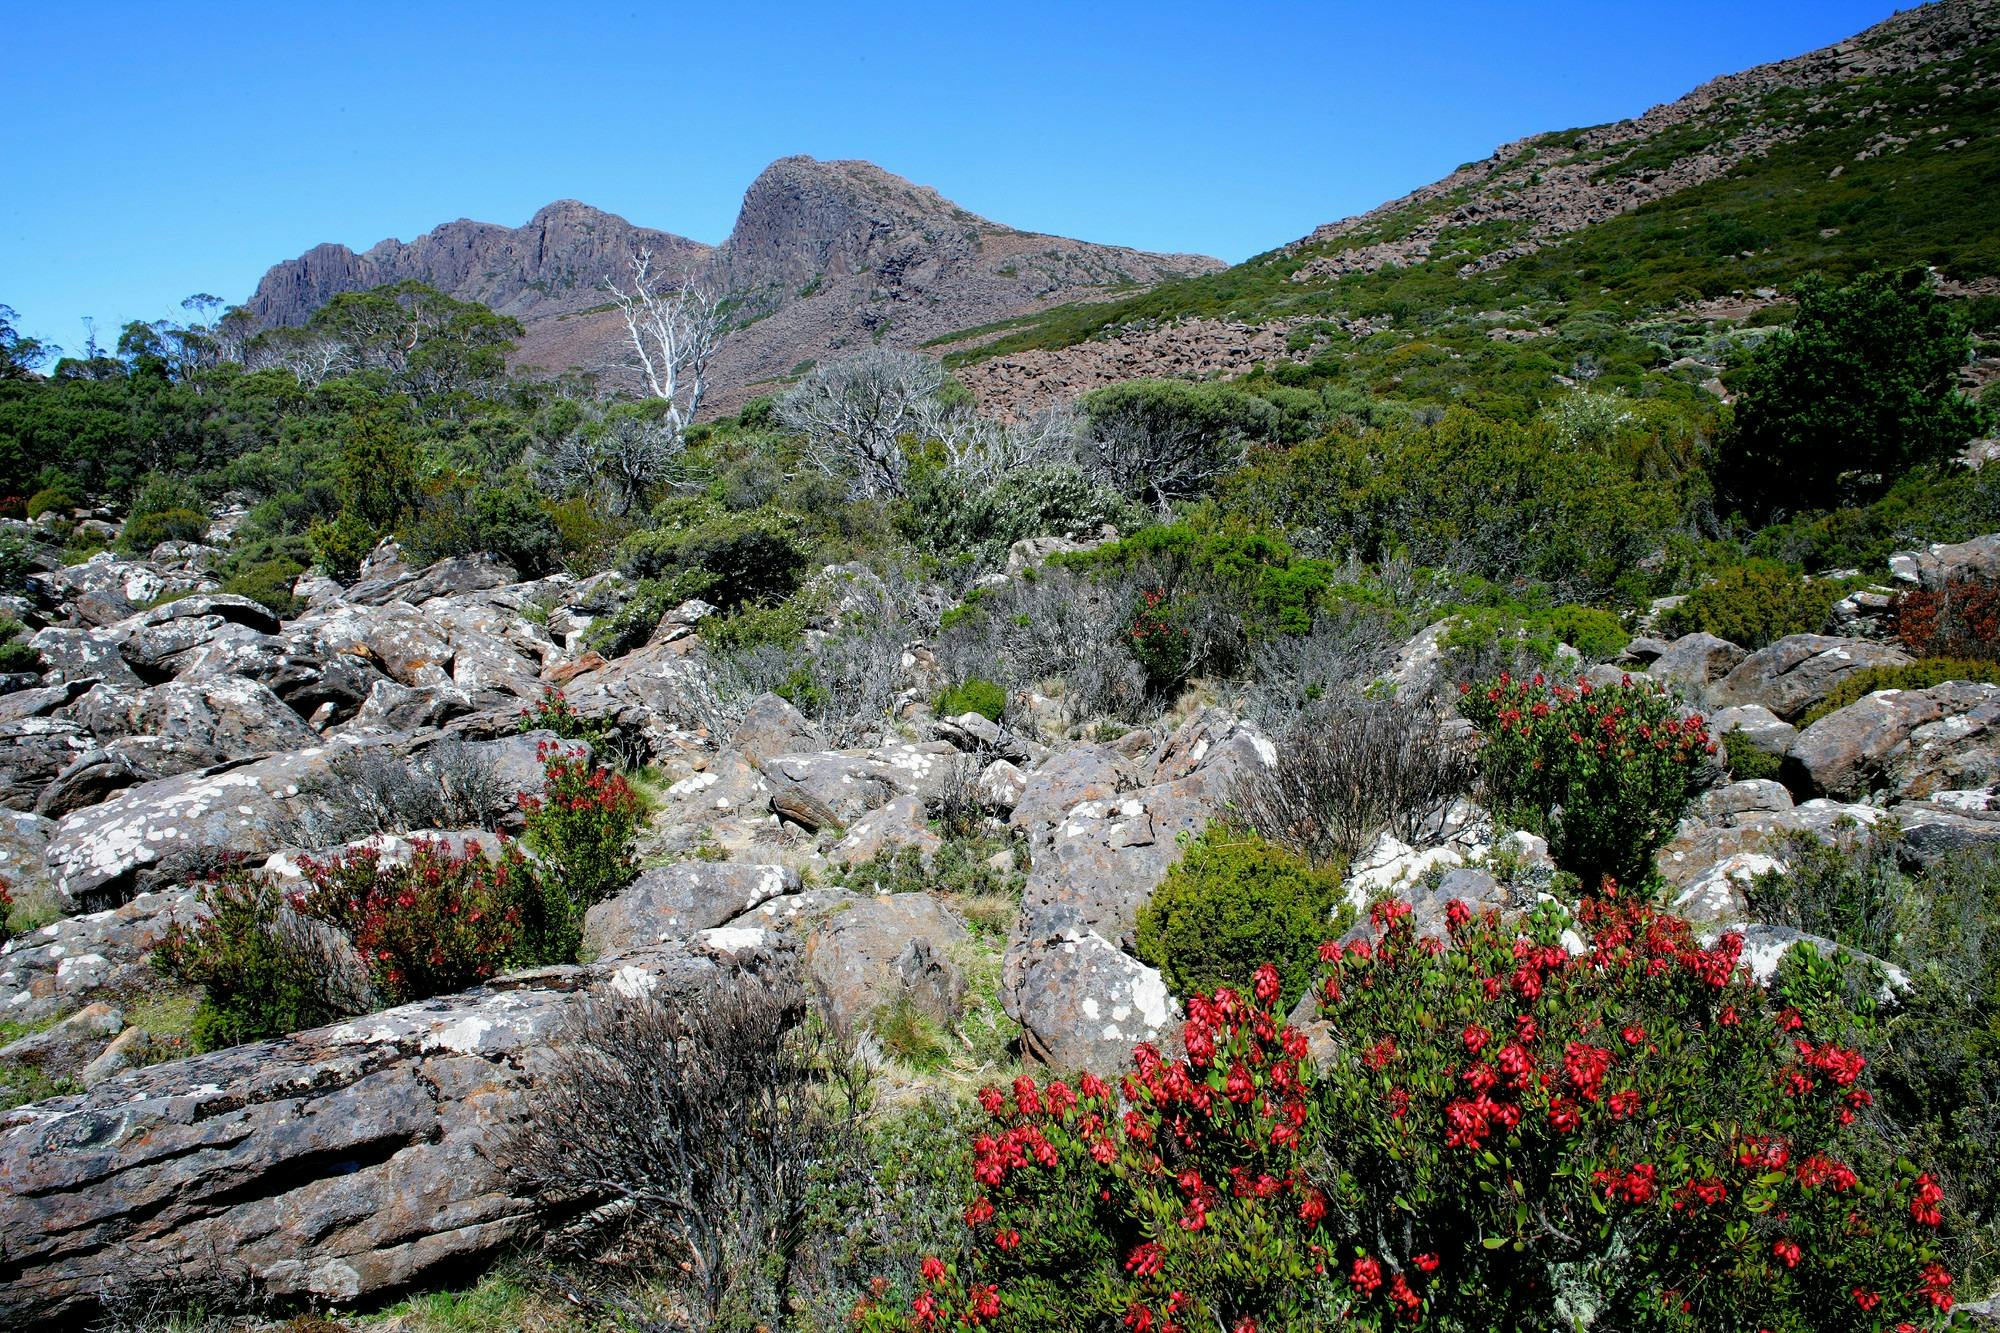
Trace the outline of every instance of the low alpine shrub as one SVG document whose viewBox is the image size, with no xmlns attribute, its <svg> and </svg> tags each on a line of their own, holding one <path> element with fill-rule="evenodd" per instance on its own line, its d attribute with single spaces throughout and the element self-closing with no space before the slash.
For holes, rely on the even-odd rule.
<svg viewBox="0 0 2000 1333">
<path fill-rule="evenodd" d="M 1790 634 L 1820 632 L 1841 592 L 1829 581 L 1808 579 L 1773 561 L 1754 561 L 1722 571 L 1717 577 L 1697 588 L 1662 618 L 1662 627 L 1675 636 L 1704 631 L 1754 651 Z"/>
<path fill-rule="evenodd" d="M 1188 844 L 1181 858 L 1139 912 L 1135 928 L 1139 957 L 1159 968 L 1177 995 L 1198 995 L 1224 985 L 1246 985 L 1259 963 L 1275 960 L 1288 1002 L 1304 992 L 1320 942 L 1341 932 L 1352 918 L 1352 909 L 1342 909 L 1341 884 L 1344 863 L 1319 866 L 1248 831 L 1217 822 Z"/>
<path fill-rule="evenodd" d="M 2000 584 L 1980 579 L 1950 579 L 1942 589 L 1921 588 L 1900 594 L 1891 605 L 1890 613 L 1895 636 L 1912 654 L 1922 657 L 1974 658 L 1990 661 L 2000 658 Z"/>
<path fill-rule="evenodd" d="M 912 1287 L 883 1286 L 854 1310 L 859 1329 L 1186 1330 L 1273 1333 L 1422 1326 L 1461 1332 L 1586 1326 L 1675 1333 L 1943 1328 L 1956 1299 L 1937 1244 L 1945 1210 L 1935 1177 L 1898 1158 L 1871 1128 L 1865 1058 L 1811 1030 L 1739 968 L 1740 936 L 1702 948 L 1683 921 L 1610 899 L 1571 916 L 1551 907 L 1516 925 L 1451 904 L 1448 941 L 1418 939 L 1407 904 L 1378 904 L 1370 939 L 1326 946 L 1313 993 L 1336 1050 L 1323 1063 L 1282 1016 L 1279 969 L 1260 967 L 1247 994 L 1228 989 L 1190 1000 L 1181 1058 L 1141 1044 L 1122 1080 L 1034 1081 L 979 1094 L 989 1120 L 973 1142 L 970 1252 L 925 1261 Z"/>
<path fill-rule="evenodd" d="M 1649 683 L 1626 677 L 1617 687 L 1601 688 L 1580 677 L 1574 685 L 1548 682 L 1541 674 L 1522 681 L 1504 673 L 1484 687 L 1462 687 L 1460 709 L 1485 735 L 1479 763 L 1496 816 L 1547 838 L 1555 861 L 1593 887 L 1606 877 L 1637 885 L 1651 876 L 1653 853 L 1669 838 L 1688 804 L 1712 776 L 1708 759 L 1717 752 L 1700 715 L 1683 715 L 1671 697 Z"/>
<path fill-rule="evenodd" d="M 1723 741 L 1728 773 L 1734 781 L 1765 780 L 1778 780 L 1783 765 L 1782 756 L 1769 753 L 1756 747 L 1745 733 L 1737 730 L 1724 734 Z"/>
<path fill-rule="evenodd" d="M 1001 721 L 1005 711 L 1007 697 L 1004 687 L 987 680 L 972 678 L 945 690 L 938 700 L 937 712 L 940 717 L 956 717 L 968 713 L 976 713 L 996 723 Z"/>
<path fill-rule="evenodd" d="M 278 884 L 247 869 L 231 866 L 212 878 L 200 890 L 201 909 L 190 921 L 171 920 L 152 960 L 157 971 L 203 991 L 191 1034 L 198 1050 L 211 1050 L 318 1026 L 372 1008 L 369 982 L 341 935 L 303 914 Z"/>
<path fill-rule="evenodd" d="M 634 837 L 643 805 L 624 777 L 557 743 L 543 742 L 537 749 L 545 770 L 545 794 L 519 798 L 527 819 L 522 841 L 536 854 L 547 889 L 548 906 L 536 931 L 547 933 L 536 944 L 538 953 L 573 956 L 586 909 L 626 886 L 635 874 Z"/>
<path fill-rule="evenodd" d="M 1880 690 L 1908 690 L 1925 689 L 1950 681 L 2000 683 L 2000 661 L 1932 656 L 1909 665 L 1864 668 L 1844 678 L 1826 698 L 1807 711 L 1800 726 L 1807 726 Z"/>
<path fill-rule="evenodd" d="M 40 652 L 30 644 L 19 641 L 26 628 L 12 617 L 0 616 L 0 673 L 39 673 L 44 665 Z"/>
</svg>

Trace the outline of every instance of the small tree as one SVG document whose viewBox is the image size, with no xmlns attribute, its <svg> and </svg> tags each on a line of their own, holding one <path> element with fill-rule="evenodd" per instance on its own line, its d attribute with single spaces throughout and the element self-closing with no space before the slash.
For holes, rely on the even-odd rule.
<svg viewBox="0 0 2000 1333">
<path fill-rule="evenodd" d="M 1827 508 L 1875 497 L 1910 468 L 1941 461 L 1983 428 L 1989 414 L 1955 387 L 1956 375 L 1971 353 L 1962 318 L 1940 298 L 1935 282 L 1920 268 L 1897 273 L 1868 272 L 1841 286 L 1815 274 L 1796 288 L 1798 311 L 1792 329 L 1775 334 L 1755 350 L 1734 377 L 1738 398 L 1733 427 L 1723 443 L 1722 480 L 1742 504 L 1758 513 L 1783 508 Z"/>
</svg>

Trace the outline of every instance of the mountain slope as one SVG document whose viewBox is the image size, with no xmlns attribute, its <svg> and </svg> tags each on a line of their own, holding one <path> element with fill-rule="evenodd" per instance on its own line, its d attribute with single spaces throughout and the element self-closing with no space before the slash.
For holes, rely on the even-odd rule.
<svg viewBox="0 0 2000 1333">
<path fill-rule="evenodd" d="M 2000 271 L 2000 50 L 2000 0 L 1945 0 L 1897 16 L 1835 47 L 1713 80 L 1680 99 L 1618 124 L 1532 136 L 1376 210 L 1334 223 L 1224 273 L 1166 285 L 1121 302 L 1054 310 L 1017 326 L 942 342 L 982 400 L 1023 410 L 1042 398 L 1141 373 L 1240 372 L 1267 360 L 1274 342 L 1294 361 L 1380 348 L 1389 329 L 1447 343 L 1455 333 L 1520 342 L 1552 336 L 1586 313 L 1626 328 L 1676 312 L 1730 309 L 1739 318 L 1772 299 L 1758 293 L 1816 268 L 1840 273 L 1883 264 L 1928 263 L 1976 291 Z"/>
<path fill-rule="evenodd" d="M 324 245 L 268 271 L 248 306 L 261 326 L 300 323 L 335 294 L 413 277 L 521 319 L 527 332 L 515 356 L 518 365 L 610 371 L 623 364 L 625 330 L 616 312 L 606 308 L 603 282 L 628 276 L 628 256 L 641 245 L 654 249 L 661 273 L 697 272 L 729 296 L 738 325 L 725 339 L 713 366 L 711 407 L 726 412 L 815 361 L 878 343 L 905 347 L 967 326 L 1017 318 L 1049 307 L 1223 268 L 1205 256 L 1155 254 L 1024 232 L 989 221 L 870 163 L 790 157 L 771 164 L 750 187 L 730 238 L 714 249 L 568 201 L 550 205 L 519 229 L 464 221 L 447 224 L 407 244 L 388 240 L 359 255 L 339 245 Z"/>
</svg>

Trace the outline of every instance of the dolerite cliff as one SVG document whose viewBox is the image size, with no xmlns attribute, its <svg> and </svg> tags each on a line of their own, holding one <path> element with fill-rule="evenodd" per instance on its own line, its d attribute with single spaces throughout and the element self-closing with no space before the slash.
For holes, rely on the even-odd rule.
<svg viewBox="0 0 2000 1333">
<path fill-rule="evenodd" d="M 774 162 L 751 184 L 732 233 L 718 248 L 636 225 L 570 200 L 549 205 L 520 229 L 467 221 L 451 222 L 407 243 L 387 239 L 359 255 L 341 245 L 322 245 L 267 272 L 247 306 L 261 327 L 298 325 L 337 294 L 413 278 L 520 319 L 526 331 L 515 356 L 517 366 L 601 371 L 623 364 L 625 331 L 616 311 L 606 310 L 605 281 L 627 277 L 630 254 L 649 247 L 664 275 L 695 271 L 737 301 L 737 326 L 725 340 L 714 365 L 711 406 L 723 412 L 773 388 L 803 365 L 876 344 L 910 347 L 941 334 L 1039 311 L 1052 305 L 1220 269 L 1221 262 L 1202 256 L 1157 254 L 1021 231 L 989 221 L 871 163 L 795 156 Z"/>
</svg>

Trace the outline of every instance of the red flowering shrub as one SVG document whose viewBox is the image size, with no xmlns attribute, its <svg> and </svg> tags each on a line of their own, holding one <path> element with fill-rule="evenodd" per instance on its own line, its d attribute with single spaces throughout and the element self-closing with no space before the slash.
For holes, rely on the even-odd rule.
<svg viewBox="0 0 2000 1333">
<path fill-rule="evenodd" d="M 323 860 L 300 858 L 307 887 L 292 897 L 292 907 L 301 915 L 329 923 L 347 934 L 361 957 L 379 999 L 388 1006 L 464 989 L 494 976 L 517 950 L 538 889 L 519 852 L 511 847 L 491 861 L 475 847 L 456 855 L 440 844 L 416 840 L 408 864 L 384 864 L 377 850 L 361 846 Z"/>
<path fill-rule="evenodd" d="M 0 879 L 0 944 L 4 944 L 10 937 L 12 928 L 10 921 L 13 899 L 5 881 Z"/>
<path fill-rule="evenodd" d="M 1141 591 L 1139 607 L 1128 630 L 1128 642 L 1131 652 L 1145 673 L 1149 688 L 1159 693 L 1177 687 L 1193 672 L 1197 655 L 1192 635 L 1165 589 L 1156 587 Z"/>
<path fill-rule="evenodd" d="M 1485 735 L 1480 762 L 1489 801 L 1500 818 L 1546 837 L 1555 860 L 1593 889 L 1606 876 L 1631 885 L 1643 882 L 1653 874 L 1653 854 L 1671 835 L 1691 799 L 1710 779 L 1708 758 L 1717 751 L 1699 715 L 1683 715 L 1665 691 L 1627 677 L 1615 688 L 1593 687 L 1587 680 L 1549 685 L 1539 673 L 1529 682 L 1503 673 L 1488 686 L 1463 688 L 1459 708 Z"/>
<path fill-rule="evenodd" d="M 1942 590 L 1916 589 L 1897 595 L 1890 609 L 1894 635 L 1912 654 L 1920 658 L 1951 657 L 1990 660 L 2000 657 L 2000 585 L 1983 579 L 1950 579 Z"/>
<path fill-rule="evenodd" d="M 1870 1137 L 1861 1056 L 1811 1033 L 1737 969 L 1739 938 L 1702 949 L 1679 919 L 1613 903 L 1571 919 L 1547 908 L 1518 931 L 1453 904 L 1451 945 L 1418 940 L 1401 905 L 1378 908 L 1379 940 L 1327 948 L 1317 994 L 1335 1053 L 1324 1065 L 1272 1009 L 1281 981 L 1267 968 L 1248 997 L 1226 990 L 1190 1003 L 1183 1059 L 1140 1046 L 1119 1090 L 1091 1077 L 982 1093 L 991 1122 L 975 1143 L 968 1261 L 927 1263 L 915 1293 L 867 1297 L 854 1312 L 863 1329 L 1229 1330 L 1240 1333 L 1419 1326 L 1475 1332 L 1577 1326 L 1687 1331 L 1939 1329 L 1953 1304 L 1952 1276 L 1936 1259 L 1942 1191 Z"/>
<path fill-rule="evenodd" d="M 583 740 L 595 746 L 604 742 L 609 729 L 601 719 L 588 718 L 576 710 L 561 689 L 548 685 L 535 705 L 519 710 L 523 730 L 546 730 L 565 740 Z"/>
<path fill-rule="evenodd" d="M 584 913 L 592 905 L 628 885 L 637 869 L 632 846 L 643 804 L 624 778 L 561 745 L 544 742 L 537 748 L 545 773 L 545 792 L 540 798 L 523 793 L 519 801 L 527 817 L 523 840 L 541 860 L 545 893 L 542 919 L 533 924 L 540 954 L 574 958 Z"/>
</svg>

